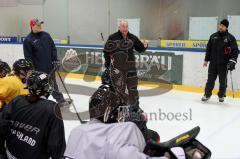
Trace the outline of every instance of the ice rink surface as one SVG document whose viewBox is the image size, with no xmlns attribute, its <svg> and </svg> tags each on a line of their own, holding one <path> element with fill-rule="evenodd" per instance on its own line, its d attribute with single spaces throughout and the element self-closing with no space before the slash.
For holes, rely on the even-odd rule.
<svg viewBox="0 0 240 159">
<path fill-rule="evenodd" d="M 240 100 L 227 97 L 224 103 L 219 103 L 217 96 L 213 96 L 209 102 L 205 103 L 201 102 L 202 93 L 201 94 L 172 90 L 163 94 L 151 96 L 140 96 L 140 106 L 146 113 L 148 117 L 148 127 L 158 132 L 160 135 L 162 142 L 170 139 L 182 133 L 191 129 L 196 126 L 200 126 L 201 130 L 197 138 L 200 141 L 208 147 L 212 152 L 212 158 L 217 159 L 240 159 L 240 153 L 239 147 L 240 139 Z M 101 84 L 98 81 L 88 82 L 78 79 L 72 79 L 68 78 L 64 81 L 69 84 L 73 84 L 75 87 L 80 86 L 71 95 L 78 110 L 78 112 L 84 112 L 88 110 L 88 104 L 91 93 Z M 69 115 L 76 119 L 67 118 L 69 119 L 64 119 L 66 138 L 67 139 L 72 129 L 80 125 L 76 118 L 75 114 Z M 150 88 L 140 86 L 139 88 L 140 92 Z M 74 112 L 74 110 L 71 106 L 69 111 Z M 71 91 L 71 87 L 68 87 Z"/>
</svg>

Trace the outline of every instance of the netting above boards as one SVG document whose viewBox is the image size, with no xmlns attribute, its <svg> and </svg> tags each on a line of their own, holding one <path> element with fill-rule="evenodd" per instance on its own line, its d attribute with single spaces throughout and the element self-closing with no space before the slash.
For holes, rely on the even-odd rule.
<svg viewBox="0 0 240 159">
<path fill-rule="evenodd" d="M 229 24 L 229 32 L 234 35 L 237 40 L 240 40 L 240 15 L 236 15 L 234 16 L 230 15 L 228 16 Z"/>
<path fill-rule="evenodd" d="M 208 40 L 211 34 L 215 33 L 217 30 L 218 21 L 218 17 L 190 17 L 189 22 L 189 40 Z"/>
</svg>

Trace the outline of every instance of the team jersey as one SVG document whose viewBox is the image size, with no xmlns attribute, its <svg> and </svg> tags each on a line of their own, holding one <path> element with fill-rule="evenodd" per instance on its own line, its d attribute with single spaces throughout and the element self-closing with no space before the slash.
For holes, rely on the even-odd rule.
<svg viewBox="0 0 240 159">
<path fill-rule="evenodd" d="M 3 103 L 7 104 L 15 98 L 16 96 L 21 95 L 25 95 L 29 94 L 28 90 L 26 89 L 26 85 L 16 76 L 6 76 L 8 77 L 1 78 L 0 81 L 0 104 L 0 108 L 2 107 Z"/>
<path fill-rule="evenodd" d="M 5 132 L 0 135 L 0 153 L 4 151 L 4 146 L 6 149 L 6 153 L 8 158 L 15 159 L 49 159 L 50 157 L 53 159 L 62 159 L 63 155 L 66 146 L 65 139 L 64 126 L 62 118 L 60 109 L 55 102 L 45 99 L 40 99 L 36 102 L 30 103 L 26 100 L 26 96 L 19 96 L 9 103 L 7 107 L 4 107 L 0 121 L 9 121 L 9 131 Z M 3 144 L 5 140 L 6 144 Z"/>
</svg>

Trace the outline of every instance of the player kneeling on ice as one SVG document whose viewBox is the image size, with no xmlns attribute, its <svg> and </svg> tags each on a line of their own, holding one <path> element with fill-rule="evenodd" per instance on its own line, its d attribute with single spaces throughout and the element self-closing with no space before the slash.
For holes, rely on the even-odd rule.
<svg viewBox="0 0 240 159">
<path fill-rule="evenodd" d="M 47 159 L 51 158 L 54 159 L 58 159 L 62 158 L 66 147 L 63 122 L 61 118 L 61 113 L 59 107 L 56 103 L 47 99 L 52 91 L 52 87 L 49 81 L 49 78 L 47 74 L 35 71 L 33 71 L 31 75 L 27 78 L 26 84 L 30 94 L 26 95 L 18 96 L 4 108 L 2 113 L 0 116 L 0 145 L 0 153 L 3 157 L 11 158 L 32 159 Z"/>
<path fill-rule="evenodd" d="M 134 106 L 121 106 L 121 101 L 110 86 L 106 85 L 102 85 L 93 95 L 90 100 L 89 111 L 91 120 L 87 123 L 76 128 L 71 132 L 65 153 L 65 158 L 70 159 L 125 159 L 129 158 L 133 159 L 168 158 L 178 158 L 185 159 L 185 154 L 184 149 L 177 144 L 170 146 L 172 147 L 167 149 L 165 148 L 171 144 L 166 144 L 166 147 L 160 144 L 156 140 L 160 139 L 157 133 L 146 128 L 146 120 L 142 117 L 144 117 L 140 112 L 133 109 Z M 208 154 L 201 150 L 191 148 L 193 156 L 202 158 Z M 179 138 L 179 143 L 185 142 L 190 136 L 184 136 Z"/>
<path fill-rule="evenodd" d="M 2 79 L 8 75 L 11 71 L 11 69 L 7 63 L 0 60 L 0 82 L 1 84 L 1 79 Z M 0 112 L 2 109 L 4 104 L 0 99 Z"/>
<path fill-rule="evenodd" d="M 7 104 L 19 95 L 24 95 L 29 94 L 28 90 L 24 88 L 26 88 L 25 81 L 26 81 L 26 77 L 31 73 L 33 69 L 33 65 L 28 61 L 24 59 L 19 59 L 21 60 L 17 60 L 13 65 L 13 75 L 5 76 L 7 75 L 5 74 L 10 72 L 9 68 L 10 69 L 6 64 L 0 66 L 1 67 L 0 70 L 6 70 L 3 72 L 5 72 L 0 80 L 0 100 L 3 104 L 3 105 Z"/>
</svg>

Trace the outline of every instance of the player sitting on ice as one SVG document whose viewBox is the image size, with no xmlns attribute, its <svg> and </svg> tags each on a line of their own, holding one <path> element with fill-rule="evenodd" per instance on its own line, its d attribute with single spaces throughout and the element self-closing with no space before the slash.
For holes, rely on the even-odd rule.
<svg viewBox="0 0 240 159">
<path fill-rule="evenodd" d="M 19 95 L 28 94 L 28 90 L 24 88 L 27 86 L 24 84 L 27 76 L 30 74 L 33 69 L 33 68 L 32 64 L 28 61 L 24 59 L 19 59 L 21 60 L 17 60 L 13 65 L 13 75 L 11 75 L 1 78 L 0 83 L 0 100 L 3 104 L 3 105 L 7 104 L 17 96 Z M 6 69 L 9 74 L 9 67 L 6 66 L 6 63 L 4 67 Z M 6 70 L 5 73 L 6 75 Z"/>
<path fill-rule="evenodd" d="M 157 133 L 146 128 L 146 120 L 144 120 L 141 111 L 132 110 L 136 106 L 126 106 L 122 105 L 122 102 L 118 95 L 109 85 L 102 85 L 91 97 L 89 105 L 89 111 L 91 120 L 87 123 L 76 128 L 72 131 L 69 137 L 67 147 L 65 153 L 65 158 L 68 159 L 122 159 L 152 159 L 150 158 L 159 159 L 187 159 L 209 159 L 211 156 L 211 151 L 197 140 L 195 139 L 200 131 L 199 126 L 166 142 L 162 143 L 156 142 L 159 137 Z"/>
<path fill-rule="evenodd" d="M 7 63 L 0 60 L 0 82 L 1 84 L 1 79 L 7 76 L 11 71 L 11 69 Z M 3 103 L 0 99 L 0 112 L 3 106 Z"/>
<path fill-rule="evenodd" d="M 141 114 L 135 111 L 131 111 L 132 105 L 131 107 L 125 106 L 121 106 L 121 101 L 109 85 L 102 85 L 92 96 L 90 100 L 89 107 L 89 111 L 91 120 L 86 124 L 80 126 L 76 128 L 72 131 L 70 135 L 65 153 L 65 157 L 68 159 L 123 159 L 131 158 L 132 159 L 148 159 L 153 158 L 157 159 L 168 158 L 166 157 L 151 157 L 143 153 L 144 149 L 146 145 L 146 141 L 151 139 L 155 140 L 160 137 L 157 134 L 148 136 L 148 130 L 146 126 L 146 122 Z M 174 154 L 177 156 L 184 154 L 182 150 L 180 154 Z"/>
</svg>

